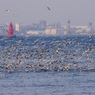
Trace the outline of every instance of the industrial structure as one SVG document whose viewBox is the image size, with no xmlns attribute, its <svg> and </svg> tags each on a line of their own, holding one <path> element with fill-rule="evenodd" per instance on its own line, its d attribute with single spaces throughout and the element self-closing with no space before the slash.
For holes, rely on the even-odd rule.
<svg viewBox="0 0 95 95">
<path fill-rule="evenodd" d="M 63 33 L 66 35 L 67 35 L 71 34 L 70 29 L 70 19 L 68 19 L 67 24 L 67 30 Z"/>
</svg>

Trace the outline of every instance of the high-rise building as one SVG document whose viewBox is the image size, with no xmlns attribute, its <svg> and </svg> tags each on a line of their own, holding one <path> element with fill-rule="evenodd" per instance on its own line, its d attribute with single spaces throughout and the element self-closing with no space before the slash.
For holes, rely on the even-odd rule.
<svg viewBox="0 0 95 95">
<path fill-rule="evenodd" d="M 56 25 L 57 27 L 55 28 L 62 28 L 61 25 L 62 24 L 58 22 Z"/>
<path fill-rule="evenodd" d="M 89 22 L 89 26 L 93 26 L 93 23 L 91 22 Z"/>
<path fill-rule="evenodd" d="M 62 28 L 61 25 L 61 23 L 57 22 L 59 23 L 54 23 L 52 24 L 52 28 Z"/>
<path fill-rule="evenodd" d="M 40 20 L 39 25 L 40 28 L 46 28 L 46 21 L 42 20 Z"/>
<path fill-rule="evenodd" d="M 16 23 L 15 25 L 15 29 L 16 31 L 20 31 L 19 27 L 19 23 Z"/>
</svg>

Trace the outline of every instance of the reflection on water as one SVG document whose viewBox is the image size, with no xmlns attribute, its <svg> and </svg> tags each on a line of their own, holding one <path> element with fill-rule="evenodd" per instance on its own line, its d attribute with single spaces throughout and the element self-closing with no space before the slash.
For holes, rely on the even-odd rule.
<svg viewBox="0 0 95 95">
<path fill-rule="evenodd" d="M 27 95 L 25 94 L 30 95 L 31 89 L 32 91 L 32 95 L 45 95 L 43 94 L 50 95 L 78 95 L 95 95 L 95 90 L 94 92 L 95 86 L 94 87 L 95 81 L 94 82 L 95 77 L 94 75 L 95 69 L 95 37 L 93 36 L 81 36 L 71 37 L 67 36 L 59 37 L 53 36 L 45 37 L 41 36 L 35 37 L 31 36 L 33 37 L 18 37 L 13 39 L 11 38 L 1 38 L 0 41 L 0 78 L 1 86 L 0 84 L 1 89 L 0 91 L 2 92 L 1 95 L 5 95 L 6 93 L 9 95 Z M 11 88 L 13 92 L 9 92 L 10 90 Z M 7 88 L 6 92 L 4 92 L 6 88 Z"/>
</svg>

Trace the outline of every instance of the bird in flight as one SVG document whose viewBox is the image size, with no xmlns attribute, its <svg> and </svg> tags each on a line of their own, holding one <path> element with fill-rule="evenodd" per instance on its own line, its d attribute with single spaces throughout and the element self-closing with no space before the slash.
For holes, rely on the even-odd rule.
<svg viewBox="0 0 95 95">
<path fill-rule="evenodd" d="M 15 12 L 13 16 L 16 17 L 19 15 L 17 14 Z"/>
<path fill-rule="evenodd" d="M 6 12 L 10 12 L 10 10 L 6 10 Z"/>
<path fill-rule="evenodd" d="M 47 6 L 45 7 L 49 10 L 51 9 Z"/>
</svg>

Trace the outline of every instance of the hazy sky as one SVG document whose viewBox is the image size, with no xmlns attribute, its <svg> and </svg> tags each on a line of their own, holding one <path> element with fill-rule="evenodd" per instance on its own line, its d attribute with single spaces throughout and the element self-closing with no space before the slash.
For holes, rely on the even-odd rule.
<svg viewBox="0 0 95 95">
<path fill-rule="evenodd" d="M 52 22 L 56 23 L 59 22 L 63 25 L 67 25 L 67 22 L 69 18 L 71 21 L 71 25 L 88 25 L 89 22 L 93 22 L 95 25 L 95 0 L 0 0 L 0 24 L 10 23 L 8 22 L 12 21 L 13 23 L 17 23 L 32 24 L 34 22 L 38 23 L 41 20 L 46 20 L 48 24 L 49 23 L 54 23 Z M 45 6 L 49 6 L 51 10 L 52 11 L 47 10 Z M 17 17 L 14 17 L 13 14 L 16 13 L 20 16 Z M 5 11 L 8 9 L 11 11 L 9 13 Z"/>
</svg>

